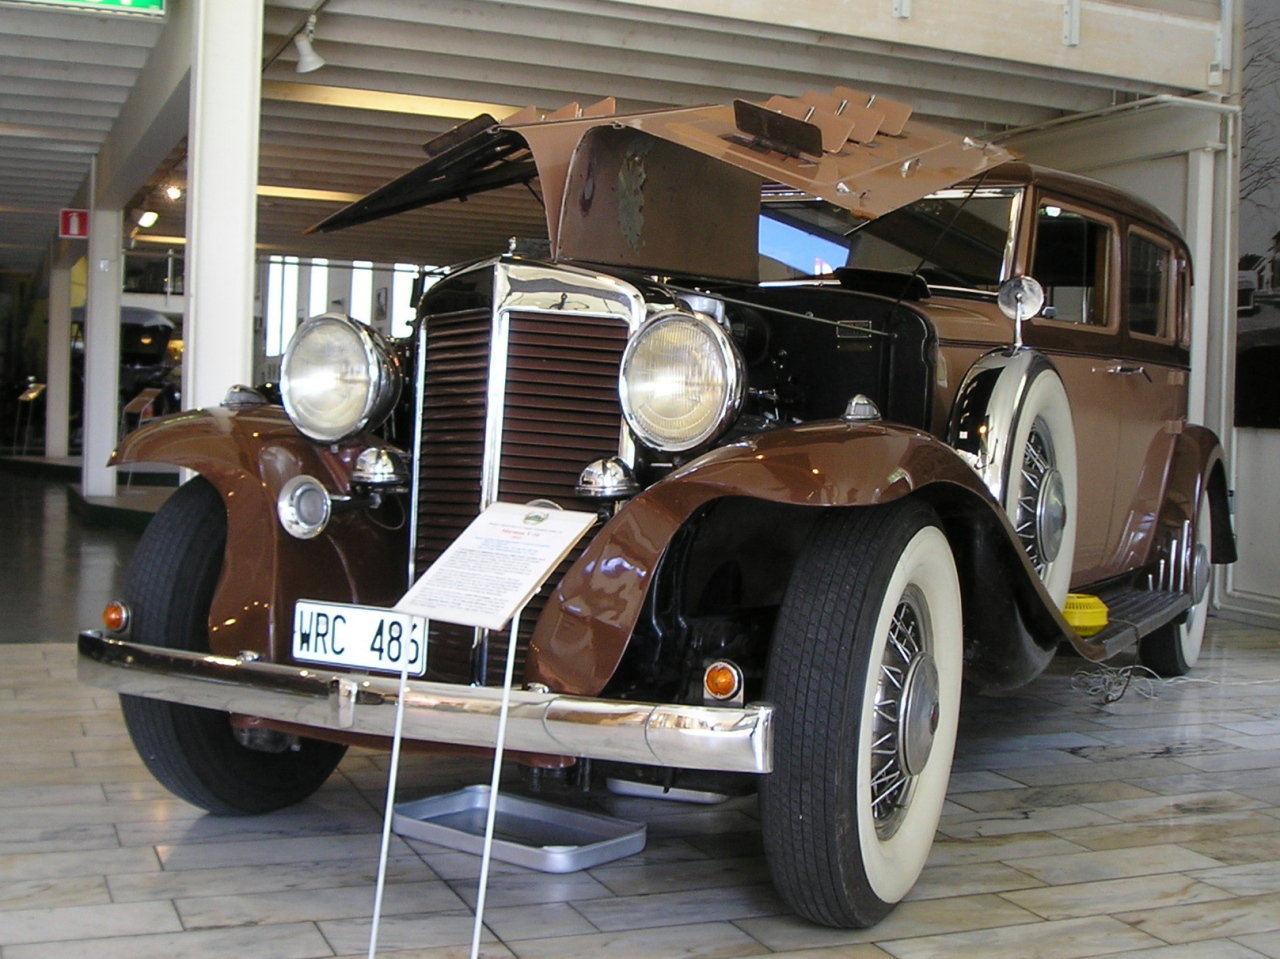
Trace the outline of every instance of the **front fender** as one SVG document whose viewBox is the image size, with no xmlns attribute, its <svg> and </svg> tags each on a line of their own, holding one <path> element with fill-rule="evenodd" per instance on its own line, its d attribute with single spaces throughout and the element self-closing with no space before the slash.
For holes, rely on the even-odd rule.
<svg viewBox="0 0 1280 959">
<path fill-rule="evenodd" d="M 1026 584 L 1012 587 L 1039 635 L 1035 643 L 1046 649 L 1073 635 L 1040 586 L 1022 550 L 1014 545 L 1014 532 L 976 473 L 950 448 L 929 434 L 902 427 L 834 421 L 769 432 L 705 454 L 635 497 L 605 525 L 560 583 L 535 627 L 526 666 L 526 680 L 578 695 L 597 695 L 618 666 L 665 550 L 683 524 L 701 507 L 722 497 L 749 497 L 773 503 L 822 508 L 871 506 L 920 492 L 950 505 L 952 513 L 966 511 L 989 529 L 1005 529 L 987 543 L 1007 564 L 1020 565 Z M 1043 656 L 1029 657 L 1037 666 L 1043 666 Z"/>
<path fill-rule="evenodd" d="M 227 655 L 250 649 L 278 663 L 288 657 L 293 604 L 300 597 L 391 606 L 404 593 L 406 574 L 406 539 L 401 504 L 391 503 L 380 508 L 388 514 L 374 523 L 366 510 L 335 514 L 326 530 L 313 540 L 299 540 L 284 532 L 277 519 L 275 500 L 283 484 L 296 475 L 311 474 L 334 495 L 347 495 L 351 464 L 364 447 L 381 441 L 361 434 L 333 447 L 320 446 L 299 434 L 279 407 L 263 406 L 237 409 L 215 408 L 183 412 L 157 420 L 128 435 L 110 457 L 110 465 L 138 462 L 164 462 L 197 471 L 217 489 L 227 507 L 227 538 L 222 573 L 212 600 L 209 619 L 211 653 Z"/>
</svg>

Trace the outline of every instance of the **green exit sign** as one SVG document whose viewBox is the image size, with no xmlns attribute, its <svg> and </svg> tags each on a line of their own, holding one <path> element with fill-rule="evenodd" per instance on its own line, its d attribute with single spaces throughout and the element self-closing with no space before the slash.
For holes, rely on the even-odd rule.
<svg viewBox="0 0 1280 959">
<path fill-rule="evenodd" d="M 137 14 L 151 16 L 163 16 L 165 12 L 165 0 L 7 0 L 7 2 L 29 5 L 124 14 Z"/>
</svg>

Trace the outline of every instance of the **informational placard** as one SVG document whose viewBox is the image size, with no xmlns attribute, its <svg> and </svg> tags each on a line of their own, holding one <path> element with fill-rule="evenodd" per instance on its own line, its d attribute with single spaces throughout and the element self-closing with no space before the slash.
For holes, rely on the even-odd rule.
<svg viewBox="0 0 1280 959">
<path fill-rule="evenodd" d="M 592 513 L 497 502 L 481 513 L 429 568 L 394 607 L 397 611 L 463 625 L 499 630 L 519 611 L 598 518 Z"/>
</svg>

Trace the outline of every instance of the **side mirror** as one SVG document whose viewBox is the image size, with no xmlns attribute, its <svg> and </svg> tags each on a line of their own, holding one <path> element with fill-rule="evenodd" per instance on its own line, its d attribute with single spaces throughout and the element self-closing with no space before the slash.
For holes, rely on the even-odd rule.
<svg viewBox="0 0 1280 959">
<path fill-rule="evenodd" d="M 1045 297 L 1044 290 L 1040 283 L 1030 276 L 1015 276 L 1004 282 L 999 288 L 997 302 L 1000 309 L 1004 314 L 1015 322 L 1014 349 L 1022 348 L 1022 325 L 1025 320 L 1039 314 L 1044 307 Z"/>
</svg>

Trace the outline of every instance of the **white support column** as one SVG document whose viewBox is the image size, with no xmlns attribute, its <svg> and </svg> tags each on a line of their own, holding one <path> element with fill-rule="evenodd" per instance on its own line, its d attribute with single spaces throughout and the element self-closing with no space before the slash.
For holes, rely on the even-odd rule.
<svg viewBox="0 0 1280 959">
<path fill-rule="evenodd" d="M 1191 311 L 1191 348 L 1188 405 L 1188 420 L 1197 423 L 1206 423 L 1207 375 L 1209 354 L 1212 277 L 1218 266 L 1214 261 L 1215 200 L 1214 191 L 1214 154 L 1207 150 L 1195 150 L 1187 153 L 1187 185 L 1184 230 L 1190 249 L 1194 272 Z"/>
<path fill-rule="evenodd" d="M 56 256 L 51 257 L 46 355 L 45 457 L 67 457 L 69 452 L 70 375 L 71 280 L 71 267 L 58 265 Z"/>
<path fill-rule="evenodd" d="M 262 0 L 190 0 L 194 11 L 189 127 L 186 282 L 187 313 L 184 326 L 183 403 L 190 408 L 217 405 L 230 385 L 252 381 L 254 278 L 262 21 Z"/>
<path fill-rule="evenodd" d="M 389 335 L 392 314 L 391 295 L 393 280 L 393 273 L 391 269 L 381 268 L 374 268 L 372 282 L 372 296 L 373 302 L 370 307 L 371 324 L 381 332 Z"/>
<path fill-rule="evenodd" d="M 107 460 L 116 442 L 119 412 L 118 400 L 120 317 L 123 274 L 121 242 L 123 218 L 120 208 L 94 206 L 90 212 L 85 330 L 85 369 L 83 427 L 82 491 L 85 496 L 114 496 L 116 491 L 116 471 L 107 467 Z"/>
<path fill-rule="evenodd" d="M 328 275 L 328 303 L 326 307 L 326 312 L 332 312 L 351 313 L 351 286 L 352 270 L 348 263 L 336 265 L 330 264 Z"/>
</svg>

